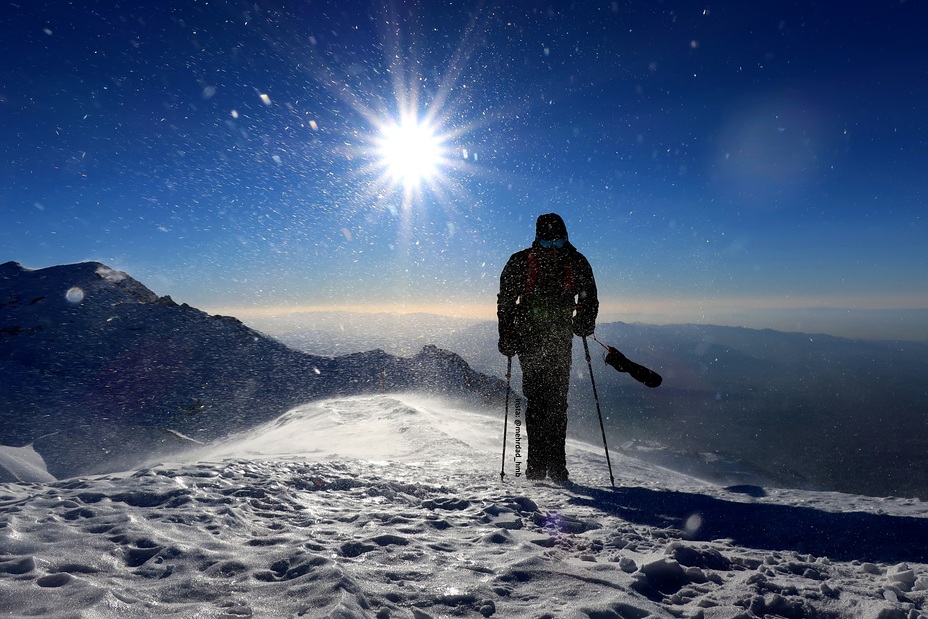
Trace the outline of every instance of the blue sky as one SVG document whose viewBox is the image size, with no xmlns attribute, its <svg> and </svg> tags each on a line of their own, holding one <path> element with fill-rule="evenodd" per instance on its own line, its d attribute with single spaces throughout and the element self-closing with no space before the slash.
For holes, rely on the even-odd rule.
<svg viewBox="0 0 928 619">
<path fill-rule="evenodd" d="M 34 268 L 93 259 L 126 271 L 159 293 L 207 310 L 239 315 L 290 308 L 346 307 L 404 311 L 423 309 L 492 318 L 499 273 L 509 255 L 532 241 L 534 217 L 553 210 L 565 217 L 572 241 L 592 262 L 607 319 L 731 323 L 789 328 L 782 311 L 825 307 L 866 310 L 928 308 L 926 237 L 928 47 L 922 34 L 928 11 L 923 2 L 885 2 L 850 8 L 844 3 L 532 2 L 228 2 L 170 3 L 8 3 L 0 29 L 0 162 L 0 258 Z M 440 153 L 431 178 L 411 187 L 388 174 L 378 135 L 406 113 L 432 125 Z"/>
</svg>

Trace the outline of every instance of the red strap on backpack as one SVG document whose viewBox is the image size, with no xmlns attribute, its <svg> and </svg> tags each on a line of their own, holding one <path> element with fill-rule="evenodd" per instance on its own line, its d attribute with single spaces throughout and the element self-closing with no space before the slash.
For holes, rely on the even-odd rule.
<svg viewBox="0 0 928 619">
<path fill-rule="evenodd" d="M 531 295 L 537 282 L 538 274 L 538 258 L 534 252 L 529 252 L 527 255 L 527 273 L 525 289 L 524 291 L 526 295 Z"/>
<path fill-rule="evenodd" d="M 575 294 L 573 277 L 572 270 L 572 262 L 569 258 L 565 265 L 565 281 L 568 291 L 571 295 Z"/>
<path fill-rule="evenodd" d="M 527 296 L 532 294 L 537 283 L 539 267 L 538 262 L 538 258 L 534 251 L 530 251 L 527 255 L 527 262 L 526 283 L 524 292 Z M 573 274 L 572 271 L 572 261 L 568 258 L 565 263 L 565 282 L 567 290 L 571 295 L 575 294 Z"/>
</svg>

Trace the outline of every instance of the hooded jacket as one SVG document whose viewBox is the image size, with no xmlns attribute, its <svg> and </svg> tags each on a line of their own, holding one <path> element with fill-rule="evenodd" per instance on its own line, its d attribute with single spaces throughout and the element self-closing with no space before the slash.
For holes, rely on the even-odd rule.
<svg viewBox="0 0 928 619">
<path fill-rule="evenodd" d="M 502 271 L 498 299 L 498 320 L 500 340 L 518 341 L 520 349 L 538 339 L 545 340 L 551 337 L 561 337 L 569 340 L 572 334 L 587 336 L 593 333 L 599 305 L 596 286 L 591 266 L 585 257 L 567 240 L 560 249 L 545 249 L 537 238 L 531 246 L 512 255 Z"/>
</svg>

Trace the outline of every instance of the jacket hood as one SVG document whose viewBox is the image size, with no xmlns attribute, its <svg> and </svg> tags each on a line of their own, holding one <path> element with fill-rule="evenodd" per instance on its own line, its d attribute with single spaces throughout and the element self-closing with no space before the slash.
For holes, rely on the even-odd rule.
<svg viewBox="0 0 928 619">
<path fill-rule="evenodd" d="M 536 240 L 545 240 L 568 239 L 568 234 L 565 223 L 561 217 L 553 212 L 539 216 L 536 222 Z"/>
</svg>

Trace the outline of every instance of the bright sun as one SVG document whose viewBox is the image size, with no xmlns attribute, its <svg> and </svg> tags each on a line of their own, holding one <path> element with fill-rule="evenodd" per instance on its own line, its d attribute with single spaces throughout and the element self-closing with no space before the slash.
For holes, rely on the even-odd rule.
<svg viewBox="0 0 928 619">
<path fill-rule="evenodd" d="M 410 116 L 406 116 L 397 123 L 383 126 L 377 143 L 378 147 L 377 152 L 388 177 L 409 189 L 418 187 L 421 183 L 429 181 L 437 176 L 446 160 L 442 143 L 444 139 L 426 122 L 421 122 Z"/>
</svg>

